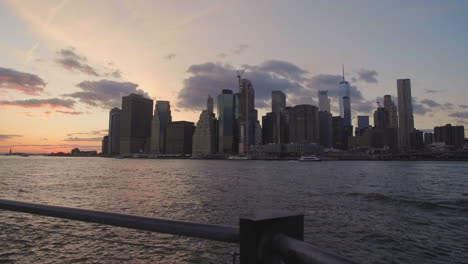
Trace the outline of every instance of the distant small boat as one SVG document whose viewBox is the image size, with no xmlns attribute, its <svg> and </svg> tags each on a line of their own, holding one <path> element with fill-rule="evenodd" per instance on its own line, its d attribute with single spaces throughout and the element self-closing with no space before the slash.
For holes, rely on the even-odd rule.
<svg viewBox="0 0 468 264">
<path fill-rule="evenodd" d="M 227 158 L 229 160 L 248 160 L 248 157 L 246 156 L 238 156 L 232 155 Z"/>
<path fill-rule="evenodd" d="M 314 161 L 314 162 L 318 161 L 322 161 L 321 159 L 314 155 L 305 155 L 301 156 L 298 160 L 299 161 L 308 162 L 310 162 Z"/>
</svg>

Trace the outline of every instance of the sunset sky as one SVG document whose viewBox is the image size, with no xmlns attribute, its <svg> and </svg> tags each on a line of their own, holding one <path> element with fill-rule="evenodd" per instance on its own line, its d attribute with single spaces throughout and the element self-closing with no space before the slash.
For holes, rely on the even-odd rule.
<svg viewBox="0 0 468 264">
<path fill-rule="evenodd" d="M 416 129 L 431 129 L 438 124 L 468 125 L 468 33 L 468 1 L 392 0 L 384 1 L 284 0 L 232 1 L 155 1 L 115 0 L 103 1 L 73 0 L 7 1 L 0 2 L 0 153 L 9 151 L 11 146 L 15 152 L 43 153 L 62 151 L 68 152 L 75 147 L 86 150 L 100 150 L 102 137 L 107 134 L 109 109 L 121 106 L 121 96 L 134 92 L 144 94 L 156 100 L 171 101 L 173 120 L 186 120 L 196 122 L 208 94 L 215 98 L 223 88 L 237 91 L 235 70 L 247 66 L 245 77 L 252 80 L 256 95 L 256 105 L 261 115 L 269 111 L 271 90 L 284 90 L 289 105 L 305 103 L 317 105 L 317 90 L 330 90 L 333 112 L 337 115 L 337 93 L 342 64 L 345 64 L 346 78 L 352 86 L 351 97 L 353 115 L 371 115 L 382 95 L 391 94 L 396 102 L 396 79 L 411 78 Z"/>
</svg>

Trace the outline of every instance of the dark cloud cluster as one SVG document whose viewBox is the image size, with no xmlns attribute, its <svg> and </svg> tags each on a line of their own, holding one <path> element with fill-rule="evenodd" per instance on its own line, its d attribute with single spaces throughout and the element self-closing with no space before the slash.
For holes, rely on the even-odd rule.
<svg viewBox="0 0 468 264">
<path fill-rule="evenodd" d="M 215 96 L 221 93 L 222 89 L 232 89 L 235 93 L 238 89 L 238 80 L 236 77 L 236 69 L 230 65 L 210 62 L 202 64 L 194 65 L 190 66 L 187 72 L 193 75 L 184 80 L 184 87 L 178 92 L 178 107 L 196 111 L 202 108 L 206 103 L 206 98 L 208 94 Z M 302 92 L 305 88 L 300 84 L 291 79 L 280 77 L 283 75 L 300 76 L 300 72 L 295 73 L 290 69 L 281 69 L 273 64 L 277 62 L 271 61 L 266 64 L 258 66 L 246 66 L 250 69 L 244 73 L 243 77 L 251 80 L 254 86 L 256 102 L 257 108 L 263 108 L 268 106 L 272 90 L 281 90 L 292 95 L 296 92 Z M 281 64 L 284 62 L 276 61 Z"/>
<path fill-rule="evenodd" d="M 68 99 L 52 98 L 48 98 L 50 99 L 33 99 L 21 100 L 9 101 L 3 100 L 5 101 L 0 101 L 0 105 L 7 106 L 12 106 L 26 108 L 42 108 L 46 107 L 54 109 L 55 108 L 62 108 L 73 109 L 75 102 L 74 100 Z"/>
<path fill-rule="evenodd" d="M 368 83 L 376 83 L 378 82 L 377 78 L 378 72 L 374 70 L 360 69 L 362 70 L 358 71 L 358 77 L 354 79 L 357 81 L 362 81 Z"/>
<path fill-rule="evenodd" d="M 419 102 L 414 98 L 413 99 L 412 105 L 413 107 L 413 113 L 416 114 L 420 115 L 424 115 L 429 112 L 432 112 L 432 109 L 427 107 L 426 105 Z"/>
<path fill-rule="evenodd" d="M 264 62 L 258 66 L 247 66 L 248 69 L 254 71 L 267 72 L 275 74 L 283 78 L 293 80 L 299 82 L 305 81 L 304 75 L 308 73 L 308 72 L 291 63 L 285 61 L 275 60 L 269 60 Z"/>
<path fill-rule="evenodd" d="M 252 81 L 254 88 L 257 108 L 266 108 L 270 107 L 271 101 L 271 92 L 274 90 L 280 90 L 287 94 L 288 103 L 293 105 L 300 104 L 311 104 L 318 105 L 316 101 L 318 90 L 329 90 L 329 96 L 336 99 L 339 95 L 339 83 L 343 78 L 339 75 L 335 75 L 321 74 L 310 77 L 307 71 L 289 62 L 277 60 L 268 60 L 258 65 L 247 65 L 243 77 Z M 236 70 L 233 66 L 226 64 L 208 62 L 190 66 L 187 72 L 191 75 L 184 80 L 184 87 L 178 92 L 178 101 L 177 106 L 188 110 L 197 111 L 205 106 L 207 94 L 215 96 L 221 93 L 222 89 L 230 89 L 237 93 L 238 89 L 238 82 L 236 76 Z M 367 113 L 374 108 L 373 104 L 363 98 L 363 97 L 357 86 L 350 86 L 353 109 L 358 112 L 362 112 Z"/>
<path fill-rule="evenodd" d="M 449 114 L 450 117 L 453 117 L 463 119 L 468 119 L 468 112 L 457 112 Z"/>
<path fill-rule="evenodd" d="M 140 94 L 148 98 L 150 97 L 146 92 L 138 88 L 137 90 L 138 84 L 133 83 L 129 82 L 119 82 L 108 80 L 102 80 L 98 81 L 84 81 L 76 85 L 83 91 L 68 94 L 64 94 L 63 96 L 70 97 L 77 99 L 81 102 L 91 106 L 98 107 L 105 109 L 110 109 L 114 107 L 121 107 L 121 98 L 132 93 L 136 94 Z"/>
<path fill-rule="evenodd" d="M 63 49 L 56 53 L 60 56 L 56 60 L 57 64 L 58 64 L 64 68 L 71 71 L 78 71 L 88 75 L 95 76 L 99 76 L 99 75 L 96 70 L 91 66 L 86 63 L 87 61 L 86 57 L 78 55 L 75 51 L 74 49 Z"/>
<path fill-rule="evenodd" d="M 46 83 L 38 76 L 33 74 L 21 72 L 12 69 L 2 68 L 0 66 L 0 89 L 6 89 L 19 91 L 29 95 L 38 95 L 44 92 L 44 87 L 45 89 Z"/>
<path fill-rule="evenodd" d="M 442 104 L 430 99 L 425 99 L 418 102 L 432 108 L 446 109 L 451 110 L 449 109 L 453 109 L 453 104 L 448 102 L 443 104 Z"/>
<path fill-rule="evenodd" d="M 23 135 L 10 135 L 0 134 L 0 141 L 3 141 L 19 137 L 23 137 Z"/>
</svg>

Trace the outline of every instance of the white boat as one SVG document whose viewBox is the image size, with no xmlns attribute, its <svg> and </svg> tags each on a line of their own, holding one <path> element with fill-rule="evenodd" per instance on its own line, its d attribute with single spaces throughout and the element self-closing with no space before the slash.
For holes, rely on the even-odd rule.
<svg viewBox="0 0 468 264">
<path fill-rule="evenodd" d="M 322 161 L 321 159 L 314 155 L 305 155 L 301 156 L 298 160 L 299 161 L 309 162 L 316 161 L 314 162 L 318 161 Z"/>
<path fill-rule="evenodd" d="M 232 155 L 227 158 L 229 160 L 248 160 L 248 157 L 246 156 L 238 156 Z"/>
</svg>

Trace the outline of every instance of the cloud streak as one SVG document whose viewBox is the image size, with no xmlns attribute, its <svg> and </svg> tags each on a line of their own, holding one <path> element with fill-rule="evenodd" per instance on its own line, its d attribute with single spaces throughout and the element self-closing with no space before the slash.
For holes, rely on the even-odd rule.
<svg viewBox="0 0 468 264">
<path fill-rule="evenodd" d="M 102 136 L 107 135 L 108 131 L 107 129 L 101 129 L 103 130 L 98 130 L 83 132 L 79 132 L 71 133 L 67 134 L 67 137 L 72 137 L 78 135 L 98 136 Z"/>
<path fill-rule="evenodd" d="M 0 141 L 4 141 L 12 139 L 19 137 L 23 137 L 23 135 L 10 135 L 0 134 Z"/>
<path fill-rule="evenodd" d="M 449 114 L 450 117 L 452 117 L 464 119 L 468 119 L 468 112 L 457 112 Z"/>
<path fill-rule="evenodd" d="M 44 87 L 45 89 L 46 83 L 38 76 L 33 74 L 22 72 L 17 71 L 13 69 L 1 68 L 0 66 L 0 89 L 3 89 L 19 91 L 26 94 L 31 95 L 38 95 L 44 92 Z"/>
<path fill-rule="evenodd" d="M 68 99 L 51 98 L 47 99 L 33 99 L 21 100 L 9 101 L 3 100 L 5 101 L 0 101 L 0 105 L 6 106 L 10 106 L 26 108 L 53 108 L 51 109 L 60 108 L 73 109 L 75 102 L 74 100 Z"/>
<path fill-rule="evenodd" d="M 58 57 L 60 58 L 56 59 L 56 63 L 62 67 L 70 71 L 78 71 L 88 75 L 95 76 L 100 76 L 94 68 L 89 65 L 85 63 L 87 61 L 86 57 L 78 55 L 75 51 L 74 49 L 63 49 L 59 51 L 56 53 L 60 56 Z"/>
<path fill-rule="evenodd" d="M 73 137 L 69 137 L 71 138 L 67 138 L 62 141 L 66 141 L 78 142 L 83 141 L 88 142 L 95 141 L 101 141 L 102 139 L 102 137 L 87 138 Z"/>
</svg>

